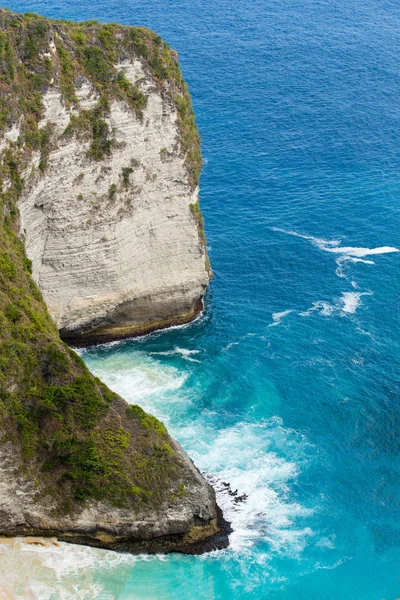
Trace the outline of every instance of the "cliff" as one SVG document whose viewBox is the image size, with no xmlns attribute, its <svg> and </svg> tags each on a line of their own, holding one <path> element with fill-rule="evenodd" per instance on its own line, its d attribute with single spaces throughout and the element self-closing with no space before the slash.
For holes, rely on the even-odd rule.
<svg viewBox="0 0 400 600">
<path fill-rule="evenodd" d="M 0 9 L 0 431 L 0 535 L 53 535 L 66 540 L 129 551 L 199 551 L 228 544 L 213 490 L 159 420 L 126 403 L 90 374 L 82 360 L 60 340 L 58 329 L 66 336 L 97 340 L 116 337 L 194 317 L 209 277 L 197 196 L 197 183 L 201 164 L 199 141 L 189 97 L 173 53 L 159 37 L 146 29 L 88 23 L 78 24 L 52 21 L 30 14 L 22 16 Z"/>
<path fill-rule="evenodd" d="M 27 256 L 32 260 L 33 278 L 38 283 L 49 311 L 64 339 L 104 341 L 191 320 L 201 310 L 201 300 L 209 280 L 209 269 L 198 203 L 198 181 L 201 165 L 199 138 L 186 85 L 181 76 L 176 55 L 158 36 L 143 28 L 129 28 L 115 25 L 56 23 L 30 16 L 23 19 L 23 41 L 8 15 L 9 27 L 7 38 L 17 52 L 16 76 L 23 65 L 26 74 L 17 89 L 6 82 L 2 121 L 6 140 L 17 143 L 22 140 L 32 155 L 21 164 L 24 189 L 19 200 L 20 226 L 24 236 Z M 4 45 L 4 64 L 7 78 L 7 50 Z"/>
</svg>

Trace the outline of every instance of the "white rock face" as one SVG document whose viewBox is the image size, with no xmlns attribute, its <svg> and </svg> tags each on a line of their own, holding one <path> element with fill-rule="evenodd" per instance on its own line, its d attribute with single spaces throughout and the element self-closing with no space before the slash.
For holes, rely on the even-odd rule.
<svg viewBox="0 0 400 600">
<path fill-rule="evenodd" d="M 141 120 L 124 101 L 112 101 L 108 123 L 114 134 L 115 144 L 110 155 L 99 162 L 87 156 L 90 141 L 62 135 L 71 118 L 58 89 L 52 87 L 44 97 L 45 114 L 40 127 L 53 122 L 52 147 L 44 175 L 34 168 L 39 164 L 38 152 L 33 161 L 32 169 L 25 173 L 25 189 L 20 202 L 21 232 L 25 237 L 26 253 L 33 262 L 33 275 L 41 290 L 49 310 L 62 334 L 68 338 L 85 332 L 90 336 L 120 337 L 163 326 L 177 319 L 190 320 L 198 312 L 204 292 L 209 281 L 204 244 L 199 236 L 198 227 L 189 205 L 198 202 L 198 191 L 191 188 L 184 156 L 180 148 L 176 106 L 158 88 L 139 60 L 122 62 L 117 66 L 131 82 L 138 85 L 148 98 Z M 97 98 L 89 82 L 84 80 L 76 92 L 83 108 L 89 109 L 96 105 Z M 123 169 L 133 169 L 128 183 L 124 182 Z"/>
</svg>

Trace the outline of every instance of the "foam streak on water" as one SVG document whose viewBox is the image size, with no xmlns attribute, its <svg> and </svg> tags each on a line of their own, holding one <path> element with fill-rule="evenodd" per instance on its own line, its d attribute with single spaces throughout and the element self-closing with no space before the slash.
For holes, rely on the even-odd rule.
<svg viewBox="0 0 400 600">
<path fill-rule="evenodd" d="M 347 261 L 355 263 L 361 263 L 370 265 L 375 264 L 373 260 L 367 260 L 363 257 L 399 252 L 399 249 L 391 246 L 383 246 L 375 248 L 346 246 L 341 246 L 341 240 L 327 240 L 306 235 L 276 227 L 275 226 L 272 230 L 310 241 L 313 245 L 326 252 L 340 255 L 336 260 L 338 267 L 336 271 L 337 275 L 341 277 L 346 277 L 342 268 L 343 264 Z"/>
<path fill-rule="evenodd" d="M 292 312 L 294 312 L 290 309 L 284 311 L 275 313 L 272 314 L 273 323 L 272 323 L 269 325 L 270 327 L 279 325 L 282 319 Z"/>
</svg>

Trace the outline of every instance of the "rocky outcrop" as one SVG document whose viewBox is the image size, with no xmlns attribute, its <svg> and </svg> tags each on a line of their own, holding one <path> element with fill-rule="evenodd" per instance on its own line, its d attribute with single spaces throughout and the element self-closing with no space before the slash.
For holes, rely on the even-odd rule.
<svg viewBox="0 0 400 600">
<path fill-rule="evenodd" d="M 25 238 L 26 251 L 33 264 L 33 277 L 39 285 L 51 314 L 64 339 L 103 341 L 149 331 L 175 323 L 187 322 L 198 314 L 209 277 L 209 269 L 203 234 L 197 215 L 198 192 L 197 179 L 191 175 L 192 161 L 188 156 L 194 150 L 182 140 L 182 110 L 191 112 L 190 99 L 176 66 L 176 56 L 158 39 L 155 47 L 168 66 L 163 78 L 157 76 L 153 67 L 156 63 L 133 49 L 124 41 L 122 29 L 113 32 L 116 48 L 107 64 L 110 77 L 128 84 L 143 101 L 140 111 L 125 97 L 100 88 L 86 67 L 85 55 L 71 53 L 77 61 L 76 72 L 71 80 L 73 102 L 68 104 L 63 94 L 59 50 L 61 42 L 68 49 L 70 41 L 65 31 L 55 29 L 48 35 L 47 46 L 40 51 L 54 66 L 55 72 L 42 96 L 43 108 L 38 130 L 48 132 L 45 167 L 39 169 L 44 153 L 37 149 L 23 174 L 25 187 L 19 203 L 21 230 Z M 107 133 L 109 149 L 96 155 L 92 152 L 93 136 L 92 131 L 82 132 L 78 120 L 85 111 L 96 111 L 96 106 Z M 196 129 L 189 143 L 199 153 Z M 106 95 L 108 104 L 105 110 L 99 105 Z M 17 136 L 20 132 L 11 128 L 8 135 Z"/>
<path fill-rule="evenodd" d="M 0 10 L 0 513 L 0 535 L 51 536 L 73 542 L 135 552 L 199 552 L 227 545 L 227 527 L 217 506 L 213 489 L 160 422 L 137 406 L 130 406 L 91 374 L 79 356 L 60 340 L 59 329 L 66 337 L 97 341 L 124 336 L 192 318 L 198 310 L 209 277 L 197 188 L 201 163 L 198 135 L 186 87 L 179 72 L 175 55 L 158 36 L 146 29 L 94 23 L 75 24 L 51 21 L 29 13 L 23 16 Z"/>
<path fill-rule="evenodd" d="M 22 461 L 16 459 L 15 446 L 11 441 L 0 446 L 0 535 L 15 536 L 40 536 L 55 537 L 59 540 L 134 553 L 147 553 L 180 552 L 195 554 L 228 546 L 227 534 L 230 530 L 216 503 L 214 491 L 187 456 L 179 444 L 168 436 L 168 452 L 169 463 L 162 466 L 168 469 L 174 463 L 175 476 L 162 478 L 162 487 L 168 481 L 168 489 L 153 489 L 153 493 L 161 491 L 160 501 L 155 504 L 146 500 L 144 495 L 136 502 L 129 502 L 122 507 L 118 501 L 115 505 L 108 499 L 96 500 L 92 498 L 84 503 L 73 501 L 66 511 L 59 503 L 59 499 L 47 491 L 42 497 L 37 481 L 25 477 L 20 468 Z M 126 419 L 126 403 L 118 397 L 113 404 L 112 411 L 119 419 L 119 423 L 136 440 L 141 437 L 136 424 Z M 158 452 L 151 443 L 145 447 L 146 455 L 153 456 Z"/>
</svg>

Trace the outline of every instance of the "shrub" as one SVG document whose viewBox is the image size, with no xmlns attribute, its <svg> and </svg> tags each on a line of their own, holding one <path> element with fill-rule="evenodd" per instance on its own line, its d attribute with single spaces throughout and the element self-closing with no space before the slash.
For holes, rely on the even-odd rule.
<svg viewBox="0 0 400 600">
<path fill-rule="evenodd" d="M 129 167 L 126 167 L 122 169 L 122 173 L 123 185 L 126 187 L 128 187 L 130 182 L 130 176 L 133 172 L 133 168 Z"/>
<path fill-rule="evenodd" d="M 99 83 L 104 84 L 110 81 L 112 77 L 112 68 L 101 49 L 95 46 L 86 46 L 83 52 L 83 63 L 89 76 Z"/>
<path fill-rule="evenodd" d="M 4 309 L 4 313 L 9 320 L 13 323 L 16 323 L 21 318 L 22 314 L 20 310 L 16 305 L 12 304 L 8 304 Z"/>
<path fill-rule="evenodd" d="M 136 419 L 140 422 L 141 426 L 149 432 L 153 431 L 154 432 L 161 436 L 167 435 L 167 431 L 163 423 L 161 422 L 155 417 L 146 413 L 140 406 L 136 405 L 129 405 L 126 410 L 126 415 L 128 419 Z"/>
<path fill-rule="evenodd" d="M 109 188 L 108 195 L 110 200 L 112 200 L 115 198 L 117 190 L 117 186 L 114 182 Z"/>
</svg>

